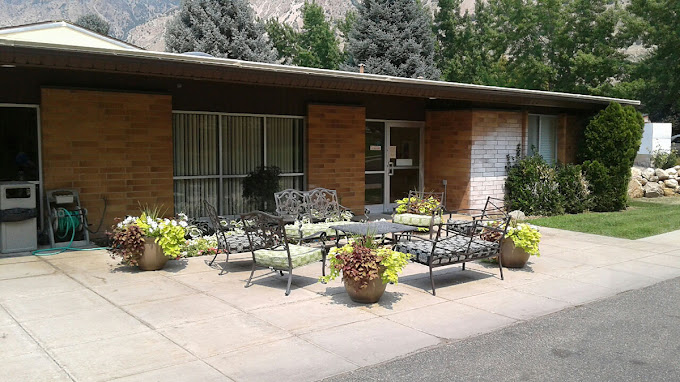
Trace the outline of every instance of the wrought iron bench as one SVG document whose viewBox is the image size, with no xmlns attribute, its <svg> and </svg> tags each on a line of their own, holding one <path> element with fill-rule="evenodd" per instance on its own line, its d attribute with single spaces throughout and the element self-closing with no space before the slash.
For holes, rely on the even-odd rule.
<svg viewBox="0 0 680 382">
<path fill-rule="evenodd" d="M 397 214 L 395 213 L 392 218 L 392 222 L 406 225 L 415 226 L 421 228 L 428 228 L 430 233 L 430 239 L 432 239 L 433 231 L 434 226 L 438 225 L 442 220 L 441 216 L 444 210 L 442 203 L 443 199 L 443 192 L 425 192 L 409 190 L 408 200 L 405 213 Z M 423 202 L 433 201 L 437 204 L 429 211 L 423 211 Z"/>
<path fill-rule="evenodd" d="M 256 266 L 268 267 L 283 274 L 283 270 L 288 272 L 288 281 L 285 295 L 289 296 L 291 286 L 293 269 L 302 266 L 321 260 L 322 264 L 322 275 L 325 275 L 325 269 L 326 255 L 325 248 L 319 248 L 290 244 L 287 239 L 283 218 L 275 216 L 258 211 L 240 215 L 244 224 L 244 229 L 248 238 L 253 259 L 253 264 L 250 276 L 246 283 L 246 287 L 250 286 Z"/>
<path fill-rule="evenodd" d="M 456 264 L 462 264 L 462 269 L 465 270 L 465 262 L 494 257 L 499 257 L 499 268 L 501 280 L 504 278 L 501 263 L 501 248 L 510 220 L 510 216 L 506 214 L 500 220 L 488 217 L 480 217 L 473 220 L 470 228 L 465 233 L 448 227 L 453 224 L 439 222 L 437 227 L 435 239 L 428 239 L 415 236 L 402 238 L 393 248 L 398 251 L 411 254 L 413 261 L 428 266 L 432 290 L 432 294 L 436 296 L 433 274 L 433 268 Z M 447 234 L 442 236 L 443 231 Z"/>
<path fill-rule="evenodd" d="M 288 223 L 285 227 L 287 237 L 300 242 L 317 239 L 324 233 L 326 237 L 340 237 L 339 233 L 330 226 L 343 222 L 347 213 L 351 214 L 350 220 L 356 218 L 350 209 L 339 204 L 336 191 L 323 188 L 318 188 L 308 191 L 302 191 L 290 189 L 275 193 L 276 214 Z M 365 212 L 364 217 L 368 219 Z"/>
</svg>

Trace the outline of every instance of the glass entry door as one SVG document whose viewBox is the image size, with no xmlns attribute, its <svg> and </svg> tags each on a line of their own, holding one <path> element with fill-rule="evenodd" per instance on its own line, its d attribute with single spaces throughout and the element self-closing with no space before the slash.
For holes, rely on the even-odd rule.
<svg viewBox="0 0 680 382">
<path fill-rule="evenodd" d="M 373 213 L 391 213 L 396 205 L 395 200 L 403 198 L 408 195 L 409 190 L 421 190 L 423 185 L 422 174 L 422 136 L 423 124 L 418 122 L 371 121 L 367 121 L 366 127 L 365 174 L 365 195 L 366 207 Z"/>
</svg>

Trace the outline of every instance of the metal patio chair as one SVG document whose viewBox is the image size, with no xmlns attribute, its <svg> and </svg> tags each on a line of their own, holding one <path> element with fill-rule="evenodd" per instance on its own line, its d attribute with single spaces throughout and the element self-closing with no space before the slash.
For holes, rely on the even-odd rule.
<svg viewBox="0 0 680 382">
<path fill-rule="evenodd" d="M 215 207 L 205 200 L 203 200 L 203 205 L 208 215 L 209 220 L 217 239 L 218 247 L 218 251 L 210 262 L 209 264 L 211 267 L 220 251 L 226 254 L 225 267 L 229 260 L 229 256 L 232 252 L 237 253 L 245 252 L 250 248 L 250 244 L 246 235 L 236 233 L 230 230 L 229 227 L 223 227 L 221 223 L 216 210 Z"/>
<path fill-rule="evenodd" d="M 441 215 L 445 211 L 442 203 L 444 192 L 425 192 L 410 190 L 408 196 L 408 202 L 406 206 L 406 212 L 401 214 L 394 214 L 392 221 L 396 223 L 423 228 L 428 228 L 430 233 L 430 239 L 432 239 L 433 233 L 433 229 L 437 224 L 441 223 Z M 422 213 L 419 209 L 420 205 L 419 201 L 424 201 L 433 198 L 438 203 L 433 210 L 426 214 Z"/>
<path fill-rule="evenodd" d="M 292 281 L 293 269 L 322 260 L 322 275 L 325 275 L 326 252 L 324 248 L 309 247 L 288 243 L 283 218 L 258 211 L 240 215 L 248 238 L 253 259 L 253 264 L 250 276 L 244 287 L 250 287 L 255 270 L 258 265 L 277 271 L 282 275 L 284 271 L 288 271 L 288 281 L 285 296 L 289 295 Z"/>
</svg>

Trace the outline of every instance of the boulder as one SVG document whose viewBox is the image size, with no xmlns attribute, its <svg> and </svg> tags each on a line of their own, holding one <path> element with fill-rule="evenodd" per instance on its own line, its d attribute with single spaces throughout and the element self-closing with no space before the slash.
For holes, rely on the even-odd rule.
<svg viewBox="0 0 680 382">
<path fill-rule="evenodd" d="M 664 193 L 664 196 L 674 196 L 675 194 L 675 190 L 671 188 L 665 188 L 663 189 Z"/>
<path fill-rule="evenodd" d="M 680 165 L 675 166 L 673 167 L 676 171 L 680 171 Z"/>
<path fill-rule="evenodd" d="M 644 192 L 643 188 L 641 184 L 638 180 L 634 179 L 629 180 L 628 191 L 628 196 L 631 198 L 641 198 L 644 196 Z"/>
<path fill-rule="evenodd" d="M 665 180 L 664 183 L 665 187 L 675 189 L 679 184 L 677 180 L 673 179 L 667 179 L 669 180 Z"/>
<path fill-rule="evenodd" d="M 520 221 L 526 220 L 526 215 L 520 210 L 516 210 L 509 213 L 510 217 L 515 220 Z"/>
<path fill-rule="evenodd" d="M 655 174 L 655 170 L 651 168 L 647 168 L 642 171 L 642 176 L 647 179 L 650 180 Z"/>
<path fill-rule="evenodd" d="M 663 187 L 657 183 L 653 182 L 648 182 L 643 188 L 644 192 L 644 196 L 647 198 L 653 198 L 660 197 L 664 195 Z"/>
<path fill-rule="evenodd" d="M 637 167 L 632 167 L 631 170 L 631 174 L 632 178 L 635 178 L 642 177 L 642 169 Z"/>
<path fill-rule="evenodd" d="M 655 176 L 650 177 L 652 178 L 648 178 L 649 182 L 653 182 L 655 183 L 659 181 L 659 177 Z"/>
<path fill-rule="evenodd" d="M 656 169 L 655 172 L 655 176 L 657 176 L 659 180 L 664 180 L 669 179 L 669 177 L 668 173 L 664 170 L 660 169 Z"/>
<path fill-rule="evenodd" d="M 669 177 L 677 176 L 678 172 L 675 168 L 670 168 L 664 171 L 669 175 Z"/>
<path fill-rule="evenodd" d="M 638 179 L 638 180 L 643 187 L 646 183 L 647 185 L 648 180 L 644 178 L 640 178 L 642 179 Z"/>
</svg>

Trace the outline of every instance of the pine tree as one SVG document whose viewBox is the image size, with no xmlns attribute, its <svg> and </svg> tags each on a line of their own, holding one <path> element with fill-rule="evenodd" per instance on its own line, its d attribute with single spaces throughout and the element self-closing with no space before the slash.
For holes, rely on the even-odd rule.
<svg viewBox="0 0 680 382">
<path fill-rule="evenodd" d="M 302 31 L 299 38 L 299 51 L 294 63 L 301 66 L 330 69 L 338 69 L 342 59 L 342 55 L 336 35 L 335 30 L 326 19 L 323 8 L 315 3 L 311 3 L 305 2 L 302 11 L 303 24 Z"/>
<path fill-rule="evenodd" d="M 278 52 L 278 62 L 284 64 L 291 64 L 298 54 L 299 46 L 300 33 L 296 31 L 293 27 L 286 23 L 280 22 L 276 18 L 271 18 L 266 21 L 265 26 L 269 38 Z"/>
<path fill-rule="evenodd" d="M 109 35 L 110 28 L 110 24 L 98 15 L 94 14 L 89 14 L 78 17 L 74 24 L 103 35 Z"/>
<path fill-rule="evenodd" d="M 179 53 L 193 51 L 198 51 L 210 54 L 214 56 L 260 62 L 275 62 L 278 54 L 267 36 L 264 26 L 254 20 L 254 13 L 247 0 L 183 0 L 178 15 L 168 23 L 166 34 L 166 47 L 167 51 Z"/>
<path fill-rule="evenodd" d="M 364 64 L 366 72 L 370 73 L 414 78 L 421 77 L 429 79 L 439 79 L 441 74 L 434 61 L 434 37 L 432 31 L 432 21 L 428 12 L 423 7 L 419 0 L 364 0 L 358 10 L 358 16 L 348 40 L 348 48 L 349 56 L 348 65 L 342 68 L 355 71 L 358 64 Z"/>
</svg>

